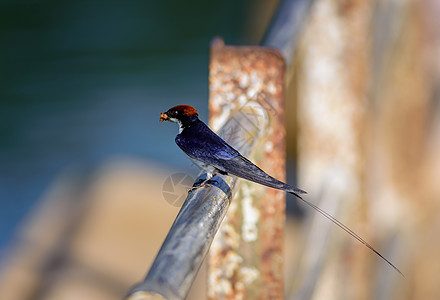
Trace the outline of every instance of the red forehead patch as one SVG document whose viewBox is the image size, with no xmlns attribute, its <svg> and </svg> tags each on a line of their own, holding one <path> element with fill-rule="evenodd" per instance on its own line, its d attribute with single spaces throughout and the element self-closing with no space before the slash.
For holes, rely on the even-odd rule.
<svg viewBox="0 0 440 300">
<path fill-rule="evenodd" d="M 174 107 L 168 110 L 172 110 L 181 111 L 187 116 L 196 115 L 198 115 L 198 114 L 197 110 L 193 107 L 189 105 L 179 105 Z"/>
</svg>

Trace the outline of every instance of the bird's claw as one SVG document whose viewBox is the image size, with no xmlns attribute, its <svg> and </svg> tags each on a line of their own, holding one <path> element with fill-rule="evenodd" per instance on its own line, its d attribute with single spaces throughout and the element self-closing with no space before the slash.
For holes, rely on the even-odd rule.
<svg viewBox="0 0 440 300">
<path fill-rule="evenodd" d="M 213 183 L 218 183 L 218 181 L 211 178 L 207 179 L 200 179 L 194 183 L 192 187 L 188 190 L 188 194 L 189 193 L 197 189 L 197 188 L 201 188 L 207 186 L 207 185 L 211 185 Z"/>
<path fill-rule="evenodd" d="M 191 187 L 188 191 L 188 194 L 198 189 L 198 188 L 202 188 L 206 186 L 208 184 L 202 184 L 204 185 L 199 185 Z"/>
</svg>

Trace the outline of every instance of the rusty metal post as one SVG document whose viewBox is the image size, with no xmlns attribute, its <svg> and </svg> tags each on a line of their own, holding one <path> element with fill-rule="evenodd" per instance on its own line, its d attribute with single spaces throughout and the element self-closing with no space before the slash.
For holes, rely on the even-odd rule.
<svg viewBox="0 0 440 300">
<path fill-rule="evenodd" d="M 222 40 L 215 40 L 211 50 L 210 73 L 209 77 L 210 87 L 210 125 L 215 130 L 228 122 L 234 122 L 245 133 L 244 137 L 233 132 L 227 132 L 228 141 L 237 148 L 251 138 L 257 136 L 256 144 L 249 153 L 243 153 L 270 174 L 281 180 L 285 180 L 285 138 L 284 115 L 284 60 L 277 50 L 260 47 L 243 47 L 225 46 Z M 240 188 L 235 196 L 224 222 L 214 240 L 209 257 L 209 266 L 208 299 L 283 299 L 283 233 L 285 218 L 285 193 L 245 181 L 239 181 Z"/>
</svg>

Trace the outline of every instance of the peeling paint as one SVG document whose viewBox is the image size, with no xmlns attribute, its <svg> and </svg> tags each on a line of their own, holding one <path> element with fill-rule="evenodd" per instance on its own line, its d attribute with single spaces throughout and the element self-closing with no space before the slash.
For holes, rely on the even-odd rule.
<svg viewBox="0 0 440 300">
<path fill-rule="evenodd" d="M 242 205 L 243 209 L 246 213 L 243 214 L 242 233 L 242 237 L 244 241 L 248 242 L 252 242 L 258 239 L 258 223 L 260 220 L 260 216 L 259 209 L 254 206 L 252 195 L 253 194 L 251 189 L 249 186 L 252 184 L 241 184 L 243 196 L 242 197 Z"/>
<path fill-rule="evenodd" d="M 240 270 L 240 277 L 244 284 L 251 284 L 260 277 L 260 273 L 258 269 L 250 267 L 242 267 Z"/>
</svg>

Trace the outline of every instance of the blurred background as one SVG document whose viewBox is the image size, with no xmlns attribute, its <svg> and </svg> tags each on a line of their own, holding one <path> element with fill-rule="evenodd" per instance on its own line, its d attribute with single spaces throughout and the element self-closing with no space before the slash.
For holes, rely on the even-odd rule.
<svg viewBox="0 0 440 300">
<path fill-rule="evenodd" d="M 120 299 L 132 285 L 143 278 L 179 209 L 169 204 L 162 195 L 162 185 L 170 174 L 182 172 L 196 176 L 199 172 L 173 142 L 178 129 L 170 124 L 159 123 L 159 113 L 179 104 L 190 104 L 197 108 L 203 120 L 207 121 L 209 44 L 217 34 L 232 44 L 257 44 L 269 20 L 272 11 L 264 11 L 277 4 L 260 1 L 107 1 L 93 0 L 69 2 L 49 1 L 6 1 L 0 1 L 0 277 L 0 299 L 65 299 L 62 294 L 79 300 L 82 286 L 86 290 L 83 299 L 101 299 L 101 292 L 93 292 L 94 298 L 87 291 L 104 291 L 104 299 Z M 96 233 L 110 244 L 99 242 L 92 232 L 95 225 L 86 225 L 89 214 L 102 230 Z M 140 248 L 131 268 L 123 256 L 135 257 L 129 249 Z M 125 230 L 136 230 L 140 235 L 127 238 Z M 85 235 L 91 234 L 92 241 L 79 234 L 83 225 Z M 102 219 L 92 213 L 94 204 L 98 213 L 103 213 Z M 113 211 L 107 193 L 111 194 L 115 206 Z M 100 258 L 94 257 L 90 252 L 89 245 Z M 105 251 L 111 260 L 102 259 Z M 141 246 L 131 243 L 138 238 Z M 138 219 L 131 213 L 139 211 Z M 87 289 L 84 282 L 93 283 Z M 132 203 L 136 198 L 140 207 Z M 60 285 L 68 285 L 66 292 Z M 101 235 L 109 231 L 107 238 Z M 103 191 L 107 196 L 98 196 Z"/>
<path fill-rule="evenodd" d="M 159 123 L 159 113 L 177 104 L 190 104 L 197 108 L 202 120 L 207 120 L 209 45 L 214 36 L 222 36 L 228 45 L 255 45 L 260 42 L 279 1 L 104 1 L 96 0 L 68 2 L 52 1 L 6 1 L 0 2 L 0 299 L 119 299 L 145 275 L 178 211 L 178 207 L 163 197 L 163 184 L 171 174 L 180 173 L 196 176 L 198 171 L 174 143 L 177 126 Z M 343 222 L 364 237 L 400 267 L 408 279 L 404 281 L 371 253 L 357 248 L 348 235 L 332 229 L 331 240 L 341 248 L 333 247 L 324 262 L 331 267 L 339 263 L 362 283 L 346 291 L 331 271 L 325 271 L 320 285 L 316 272 L 309 276 L 314 293 L 299 279 L 306 269 L 299 261 L 312 245 L 307 241 L 310 212 L 290 204 L 286 233 L 286 298 L 341 299 L 341 295 L 358 299 L 440 299 L 440 289 L 437 282 L 440 275 L 439 205 L 440 145 L 440 45 L 439 2 L 434 0 L 415 1 L 333 1 L 315 0 L 293 63 L 287 73 L 288 92 L 286 100 L 288 137 L 287 145 L 288 181 L 294 183 L 299 147 L 300 186 L 313 195 L 323 192 L 315 184 L 322 168 L 337 165 L 345 154 L 329 154 L 328 143 L 312 145 L 303 137 L 311 132 L 307 113 L 320 121 L 325 110 L 306 108 L 302 101 L 319 97 L 311 91 L 317 84 L 322 96 L 361 99 L 362 116 L 350 124 L 361 129 L 362 162 L 356 162 L 352 168 L 363 183 L 354 190 L 364 195 L 341 214 Z M 206 290 L 202 271 L 188 298 L 203 299 Z M 334 65 L 315 74 L 307 72 L 331 61 L 344 59 L 346 64 Z M 348 84 L 350 92 L 341 95 L 322 86 L 322 78 L 333 88 L 341 90 Z M 339 128 L 336 120 L 330 120 L 325 126 L 330 130 Z M 305 142 L 298 145 L 297 111 L 301 122 L 299 138 Z M 371 271 L 371 260 L 382 267 Z M 318 157 L 322 165 L 314 166 L 311 160 Z M 345 31 L 340 28 L 350 28 L 351 21 L 357 30 Z M 385 265 L 385 279 L 378 275 Z M 339 70 L 346 78 L 338 77 Z"/>
<path fill-rule="evenodd" d="M 1 249 L 11 240 L 13 230 L 55 179 L 64 171 L 73 168 L 86 175 L 110 157 L 118 155 L 185 168 L 189 164 L 178 153 L 172 138 L 177 129 L 158 124 L 158 113 L 178 104 L 188 103 L 197 107 L 206 119 L 207 113 L 209 43 L 214 35 L 223 35 L 231 44 L 251 43 L 251 38 L 246 35 L 246 27 L 252 14 L 246 7 L 245 1 L 226 1 L 219 4 L 199 1 L 183 4 L 178 1 L 81 1 L 73 3 L 60 3 L 53 1 L 1 1 L 1 102 L 0 106 L 1 168 L 1 196 L 2 201 L 0 243 Z"/>
</svg>

